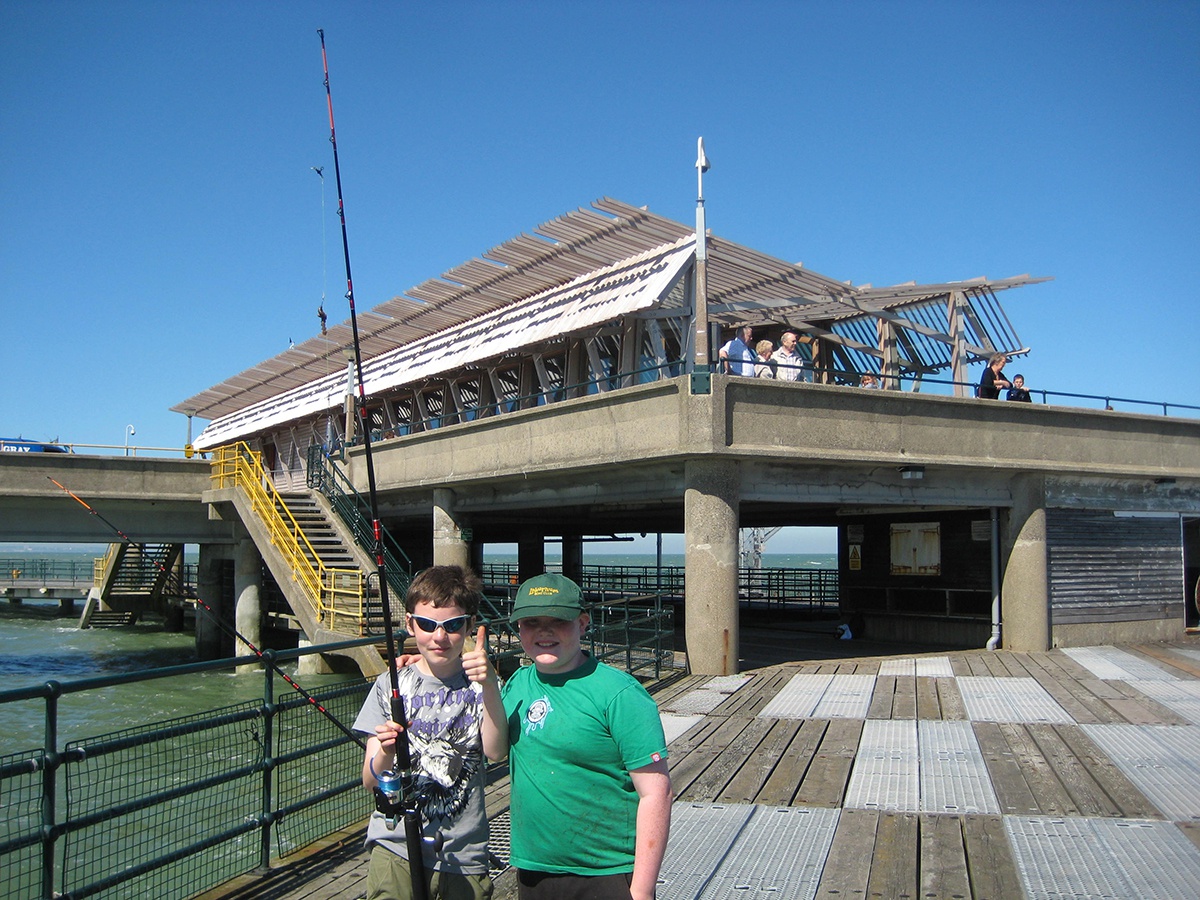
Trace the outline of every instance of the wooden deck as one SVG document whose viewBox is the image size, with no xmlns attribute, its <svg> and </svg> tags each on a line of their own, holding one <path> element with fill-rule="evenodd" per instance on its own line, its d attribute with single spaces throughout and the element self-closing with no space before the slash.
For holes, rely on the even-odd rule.
<svg viewBox="0 0 1200 900">
<path fill-rule="evenodd" d="M 1138 688 L 1139 678 L 1101 678 L 1062 650 L 1039 653 L 964 651 L 920 655 L 814 659 L 755 668 L 739 684 L 680 674 L 657 685 L 654 693 L 666 720 L 685 728 L 669 744 L 676 805 L 694 805 L 702 812 L 713 804 L 836 811 L 836 829 L 821 853 L 816 884 L 793 895 L 748 876 L 739 898 L 761 897 L 1008 898 L 1029 896 L 1030 863 L 1014 850 L 1013 822 L 1088 823 L 1098 819 L 1160 827 L 1185 836 L 1179 868 L 1172 875 L 1190 886 L 1200 869 L 1200 808 L 1163 811 L 1088 734 L 1092 725 L 1170 726 L 1195 730 L 1197 724 Z M 847 804 L 857 765 L 861 767 L 863 734 L 886 720 L 959 722 L 975 737 L 998 808 L 992 811 L 935 812 L 874 799 L 859 805 Z M 206 900 L 249 898 L 272 900 L 355 900 L 364 896 L 366 867 L 361 828 L 339 835 L 267 876 L 247 876 L 205 896 Z M 872 686 L 863 717 L 783 717 L 759 714 L 799 675 L 867 675 Z M 963 686 L 992 683 L 989 679 L 1018 679 L 1041 687 L 1065 714 L 1059 721 L 990 721 L 971 714 Z M 1200 700 L 1200 639 L 1180 644 L 1122 647 L 1122 652 L 1170 684 L 1188 685 Z M 508 773 L 494 771 L 487 793 L 489 816 L 504 821 L 508 806 Z M 950 671 L 940 675 L 887 674 L 915 659 L 949 662 Z M 496 879 L 497 898 L 516 896 L 511 870 Z M 715 707 L 681 720 L 695 700 L 714 693 Z M 1192 740 L 1190 764 L 1200 771 L 1200 741 Z M 682 900 L 668 878 L 659 898 Z M 824 649 L 833 656 L 859 647 L 850 642 Z M 1170 896 L 1176 882 L 1166 878 L 1159 896 Z M 674 829 L 664 872 L 670 868 L 677 835 Z M 791 875 L 786 871 L 775 873 L 786 888 Z M 1100 896 L 1081 888 L 1071 896 Z"/>
</svg>

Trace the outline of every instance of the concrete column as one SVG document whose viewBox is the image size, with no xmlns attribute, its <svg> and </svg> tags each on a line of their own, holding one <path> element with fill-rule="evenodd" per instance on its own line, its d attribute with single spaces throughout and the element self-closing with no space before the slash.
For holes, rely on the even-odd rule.
<svg viewBox="0 0 1200 900">
<path fill-rule="evenodd" d="M 235 625 L 238 633 L 257 648 L 262 649 L 262 614 L 261 591 L 262 559 L 252 539 L 247 537 L 240 541 L 235 548 L 234 569 Z M 236 642 L 235 655 L 239 656 L 253 654 L 255 650 L 239 638 Z M 239 667 L 238 672 L 255 671 L 260 667 L 256 664 Z"/>
<path fill-rule="evenodd" d="M 1002 633 L 1002 646 L 1006 649 L 1028 652 L 1049 650 L 1051 645 L 1051 626 L 1046 528 L 1045 491 L 1043 478 L 1035 476 L 1020 476 L 1013 479 L 1012 489 L 1014 503 L 1009 515 L 1005 538 L 1009 553 L 1003 563 L 1001 598 L 1003 626 Z"/>
<path fill-rule="evenodd" d="M 689 668 L 692 674 L 720 675 L 733 674 L 738 671 L 739 645 L 738 592 L 738 513 L 740 486 L 740 473 L 736 461 L 698 459 L 687 461 L 685 472 L 685 629 Z"/>
<path fill-rule="evenodd" d="M 465 568 L 470 566 L 470 552 L 468 543 L 463 541 L 460 526 L 454 515 L 454 491 L 448 488 L 435 488 L 433 494 L 433 565 L 455 565 Z"/>
<path fill-rule="evenodd" d="M 545 572 L 544 535 L 539 532 L 534 533 L 524 532 L 518 538 L 518 577 L 519 583 Z"/>
<path fill-rule="evenodd" d="M 581 583 L 583 566 L 583 540 L 581 535 L 563 535 L 562 542 L 562 570 L 564 575 L 577 583 Z"/>
<path fill-rule="evenodd" d="M 202 660 L 220 659 L 228 656 L 230 646 L 224 632 L 214 618 L 223 614 L 224 600 L 221 589 L 222 585 L 221 570 L 225 556 L 222 548 L 214 545 L 200 544 L 197 577 L 197 590 L 200 601 L 208 608 L 197 608 L 195 634 L 198 658 Z"/>
</svg>

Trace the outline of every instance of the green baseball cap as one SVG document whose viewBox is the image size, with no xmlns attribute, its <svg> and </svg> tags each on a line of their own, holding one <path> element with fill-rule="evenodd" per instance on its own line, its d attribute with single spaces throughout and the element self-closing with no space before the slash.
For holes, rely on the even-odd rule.
<svg viewBox="0 0 1200 900">
<path fill-rule="evenodd" d="M 544 616 L 565 620 L 573 620 L 583 612 L 581 588 L 573 581 L 557 573 L 546 573 L 528 579 L 518 588 L 511 617 L 514 622 L 523 618 Z"/>
</svg>

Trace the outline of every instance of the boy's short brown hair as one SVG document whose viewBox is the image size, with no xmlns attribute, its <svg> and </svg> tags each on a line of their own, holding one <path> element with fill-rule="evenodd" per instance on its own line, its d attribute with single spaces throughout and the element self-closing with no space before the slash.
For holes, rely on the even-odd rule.
<svg viewBox="0 0 1200 900">
<path fill-rule="evenodd" d="M 477 614 L 482 597 L 482 581 L 472 570 L 455 565 L 430 566 L 421 572 L 413 579 L 405 598 L 405 612 L 412 613 L 417 603 L 426 602 L 435 607 L 459 606 L 469 617 Z"/>
</svg>

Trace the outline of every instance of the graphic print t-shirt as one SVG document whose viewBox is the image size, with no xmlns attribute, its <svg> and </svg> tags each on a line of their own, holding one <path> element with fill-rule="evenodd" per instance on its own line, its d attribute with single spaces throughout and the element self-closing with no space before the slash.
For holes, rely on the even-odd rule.
<svg viewBox="0 0 1200 900">
<path fill-rule="evenodd" d="M 406 714 L 411 723 L 408 730 L 425 835 L 431 837 L 440 831 L 444 844 L 436 857 L 427 846 L 425 857 L 426 867 L 472 874 L 487 873 L 487 825 L 484 807 L 484 764 L 480 734 L 482 711 L 482 689 L 461 673 L 446 681 L 424 675 L 416 665 L 403 668 L 398 674 L 400 695 L 404 698 Z M 354 730 L 373 736 L 375 727 L 391 719 L 391 684 L 388 672 L 381 673 L 354 723 Z M 368 826 L 367 844 L 378 843 L 403 857 L 407 857 L 403 824 L 398 818 L 394 828 L 389 828 L 384 816 L 376 810 Z"/>
</svg>

